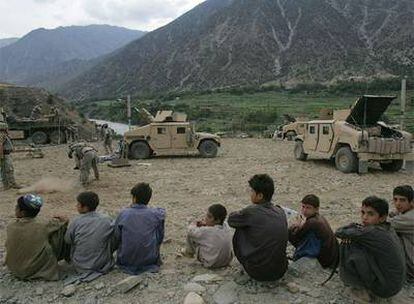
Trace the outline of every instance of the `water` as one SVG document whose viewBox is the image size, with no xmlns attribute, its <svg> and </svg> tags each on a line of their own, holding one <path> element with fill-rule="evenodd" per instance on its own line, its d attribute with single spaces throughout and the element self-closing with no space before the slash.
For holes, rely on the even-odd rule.
<svg viewBox="0 0 414 304">
<path fill-rule="evenodd" d="M 108 124 L 109 127 L 114 130 L 116 134 L 123 135 L 124 135 L 125 132 L 129 130 L 129 128 L 127 124 L 112 122 L 103 120 L 93 119 L 88 119 L 100 125 L 104 124 Z"/>
</svg>

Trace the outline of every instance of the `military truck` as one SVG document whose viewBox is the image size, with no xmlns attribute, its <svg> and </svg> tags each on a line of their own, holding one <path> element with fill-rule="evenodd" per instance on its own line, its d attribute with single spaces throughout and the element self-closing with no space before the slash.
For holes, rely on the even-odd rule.
<svg viewBox="0 0 414 304">
<path fill-rule="evenodd" d="M 69 121 L 64 120 L 54 115 L 46 115 L 39 119 L 21 118 L 7 117 L 7 121 L 9 126 L 9 133 L 11 138 L 15 140 L 23 140 L 27 139 L 32 141 L 35 145 L 41 145 L 50 143 L 55 144 L 62 144 L 76 139 L 77 135 L 77 127 Z"/>
<path fill-rule="evenodd" d="M 404 160 L 413 160 L 413 155 L 411 145 L 412 135 L 407 132 L 395 130 L 379 120 L 396 96 L 380 96 L 364 95 L 357 100 L 351 108 L 346 110 L 334 111 L 333 120 L 315 120 L 306 122 L 304 134 L 297 137 L 295 142 L 294 155 L 297 160 L 305 161 L 308 157 L 334 160 L 337 169 L 345 173 L 355 172 L 366 173 L 368 169 L 368 162 L 378 162 L 384 171 L 398 171 L 402 168 Z"/>
<path fill-rule="evenodd" d="M 306 121 L 302 120 L 297 120 L 299 121 L 292 122 L 286 125 L 280 126 L 274 135 L 274 139 L 282 139 L 280 140 L 286 139 L 290 141 L 294 140 L 297 135 L 302 135 L 305 131 L 305 125 Z"/>
<path fill-rule="evenodd" d="M 207 133 L 195 132 L 194 124 L 187 121 L 187 115 L 183 113 L 179 113 L 171 111 L 158 111 L 155 117 L 144 110 L 149 122 L 147 125 L 135 128 L 129 131 L 124 134 L 124 139 L 128 147 L 128 154 L 130 159 L 143 159 L 158 155 L 187 155 L 198 154 L 204 157 L 209 158 L 216 157 L 218 150 L 221 144 L 220 138 L 216 135 Z"/>
</svg>

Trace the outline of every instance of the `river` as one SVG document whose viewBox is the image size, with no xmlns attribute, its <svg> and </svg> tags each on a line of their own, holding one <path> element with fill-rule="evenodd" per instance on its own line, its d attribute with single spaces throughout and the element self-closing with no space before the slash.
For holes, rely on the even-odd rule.
<svg viewBox="0 0 414 304">
<path fill-rule="evenodd" d="M 114 130 L 115 133 L 120 135 L 124 135 L 125 132 L 129 130 L 129 128 L 127 124 L 112 122 L 103 120 L 93 119 L 88 119 L 100 125 L 107 123 L 109 127 Z"/>
</svg>

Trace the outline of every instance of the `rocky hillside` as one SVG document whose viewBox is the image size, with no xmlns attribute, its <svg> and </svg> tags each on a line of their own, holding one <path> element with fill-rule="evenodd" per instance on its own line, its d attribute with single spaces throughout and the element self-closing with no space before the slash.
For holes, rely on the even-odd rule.
<svg viewBox="0 0 414 304">
<path fill-rule="evenodd" d="M 0 48 L 4 47 L 13 43 L 17 41 L 19 39 L 17 38 L 3 38 L 5 39 L 0 39 Z"/>
<path fill-rule="evenodd" d="M 208 0 L 166 26 L 148 34 L 143 38 L 133 42 L 61 88 L 61 92 L 72 98 L 98 98 L 114 96 L 124 93 L 142 93 L 189 89 L 205 89 L 236 85 L 259 84 L 274 82 L 326 81 L 354 76 L 367 77 L 394 74 L 414 74 L 414 34 L 412 30 L 414 17 L 414 1 L 408 0 Z"/>
<path fill-rule="evenodd" d="M 39 104 L 42 108 L 42 114 L 46 115 L 50 113 L 51 107 L 58 107 L 60 115 L 64 118 L 69 120 L 78 125 L 79 129 L 80 135 L 88 139 L 92 134 L 94 130 L 92 125 L 73 107 L 60 98 L 43 89 L 10 85 L 0 83 L 0 109 L 3 109 L 9 117 L 14 117 L 18 118 L 29 117 L 34 106 Z"/>
<path fill-rule="evenodd" d="M 142 36 L 143 32 L 117 27 L 105 25 L 92 25 L 88 26 L 79 26 L 61 27 L 50 30 L 41 28 L 33 31 L 24 36 L 16 42 L 4 47 L 0 49 L 0 81 L 26 85 L 33 85 L 49 87 L 53 87 L 71 78 L 84 70 L 93 64 L 90 60 L 109 53 Z"/>
</svg>

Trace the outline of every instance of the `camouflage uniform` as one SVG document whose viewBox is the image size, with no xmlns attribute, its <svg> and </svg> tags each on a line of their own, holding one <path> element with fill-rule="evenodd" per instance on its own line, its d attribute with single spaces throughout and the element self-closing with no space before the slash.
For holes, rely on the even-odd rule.
<svg viewBox="0 0 414 304">
<path fill-rule="evenodd" d="M 106 127 L 104 133 L 104 147 L 107 154 L 111 154 L 113 153 L 112 144 L 112 132 L 110 128 L 108 127 Z"/>
<path fill-rule="evenodd" d="M 96 180 L 99 180 L 99 172 L 97 166 L 98 159 L 97 154 L 95 148 L 90 146 L 85 143 L 80 143 L 69 146 L 69 152 L 68 156 L 72 159 L 72 154 L 74 155 L 76 164 L 80 169 L 80 180 L 83 186 L 88 184 L 90 169 L 93 169 Z"/>
<path fill-rule="evenodd" d="M 0 154 L 1 172 L 1 176 L 4 188 L 4 189 L 17 188 L 21 188 L 15 183 L 14 173 L 14 169 L 11 154 L 12 150 L 13 152 L 13 147 L 12 143 L 5 130 L 0 130 Z"/>
</svg>

